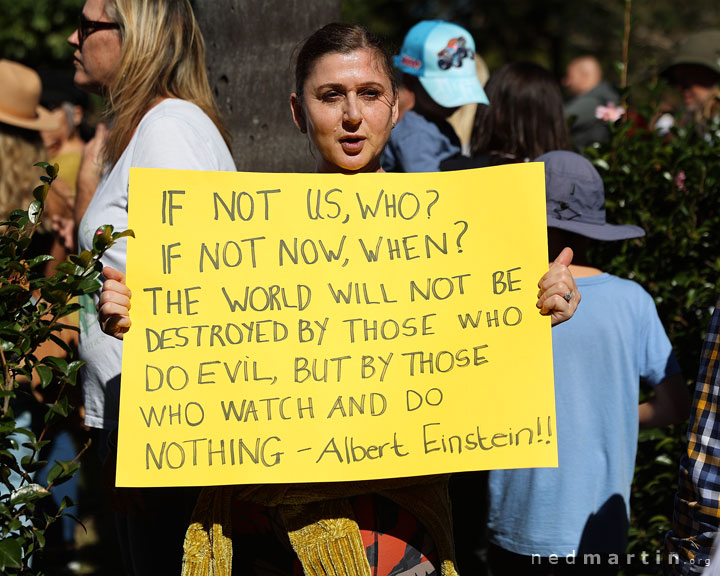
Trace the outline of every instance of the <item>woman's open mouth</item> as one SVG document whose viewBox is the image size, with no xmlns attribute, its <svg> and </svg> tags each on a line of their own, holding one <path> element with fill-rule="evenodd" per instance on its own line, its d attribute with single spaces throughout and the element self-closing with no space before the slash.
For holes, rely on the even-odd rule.
<svg viewBox="0 0 720 576">
<path fill-rule="evenodd" d="M 350 136 L 348 137 L 344 137 L 340 139 L 340 143 L 342 147 L 344 152 L 350 154 L 356 154 L 362 151 L 364 145 L 365 139 L 364 137 L 354 136 Z"/>
</svg>

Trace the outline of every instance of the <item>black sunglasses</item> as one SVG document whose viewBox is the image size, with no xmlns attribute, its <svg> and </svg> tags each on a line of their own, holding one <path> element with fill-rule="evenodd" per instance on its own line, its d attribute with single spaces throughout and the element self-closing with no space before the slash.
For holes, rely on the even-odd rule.
<svg viewBox="0 0 720 576">
<path fill-rule="evenodd" d="M 86 38 L 93 33 L 99 30 L 117 29 L 121 28 L 119 24 L 115 22 L 105 22 L 89 20 L 81 13 L 79 17 L 78 30 L 78 44 L 80 49 L 81 49 Z"/>
</svg>

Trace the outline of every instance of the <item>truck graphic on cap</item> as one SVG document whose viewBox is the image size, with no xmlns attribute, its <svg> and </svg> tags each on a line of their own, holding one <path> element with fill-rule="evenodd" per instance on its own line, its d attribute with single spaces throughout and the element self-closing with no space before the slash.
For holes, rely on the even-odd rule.
<svg viewBox="0 0 720 576">
<path fill-rule="evenodd" d="M 455 38 L 451 38 L 448 42 L 447 46 L 438 53 L 438 65 L 441 70 L 448 70 L 453 66 L 458 67 L 462 66 L 464 58 L 474 58 L 473 50 L 466 46 L 466 39 L 462 36 Z"/>
</svg>

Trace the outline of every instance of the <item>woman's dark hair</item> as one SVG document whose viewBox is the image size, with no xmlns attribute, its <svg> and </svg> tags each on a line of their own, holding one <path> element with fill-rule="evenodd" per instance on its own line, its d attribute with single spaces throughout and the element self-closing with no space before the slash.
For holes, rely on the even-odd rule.
<svg viewBox="0 0 720 576">
<path fill-rule="evenodd" d="M 519 160 L 532 159 L 552 150 L 571 150 L 570 139 L 563 111 L 563 99 L 559 84 L 549 71 L 537 64 L 530 62 L 516 62 L 505 65 L 490 76 L 485 89 L 490 106 L 479 106 L 476 114 L 471 143 L 472 155 L 497 154 L 513 157 Z"/>
<path fill-rule="evenodd" d="M 331 23 L 324 26 L 315 32 L 304 41 L 297 56 L 295 72 L 296 93 L 298 98 L 302 99 L 304 83 L 311 72 L 315 61 L 328 54 L 335 53 L 347 54 L 359 49 L 369 49 L 375 52 L 382 70 L 388 77 L 391 83 L 394 97 L 396 93 L 396 85 L 391 60 L 380 39 L 372 34 L 362 26 L 358 25 L 339 23 Z"/>
</svg>

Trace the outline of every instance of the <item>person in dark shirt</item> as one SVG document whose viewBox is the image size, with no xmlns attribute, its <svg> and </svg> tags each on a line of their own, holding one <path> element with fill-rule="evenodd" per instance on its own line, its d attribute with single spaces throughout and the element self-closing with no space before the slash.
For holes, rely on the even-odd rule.
<svg viewBox="0 0 720 576">
<path fill-rule="evenodd" d="M 609 83 L 603 80 L 603 72 L 599 62 L 593 55 L 584 55 L 570 61 L 566 69 L 566 74 L 562 82 L 571 98 L 564 106 L 565 117 L 569 120 L 571 137 L 575 147 L 581 150 L 594 143 L 607 141 L 610 135 L 608 124 L 603 118 L 603 110 L 607 108 L 616 108 L 619 101 L 619 95 Z"/>
<path fill-rule="evenodd" d="M 395 66 L 403 75 L 403 84 L 412 94 L 415 106 L 404 114 L 393 130 L 382 160 L 383 169 L 390 172 L 434 172 L 439 170 L 441 161 L 461 153 L 461 142 L 447 119 L 460 106 L 471 103 L 489 103 L 478 78 L 474 59 L 475 43 L 470 34 L 460 26 L 438 20 L 418 22 L 406 35 L 401 52 L 395 59 Z"/>
<path fill-rule="evenodd" d="M 537 64 L 529 62 L 515 62 L 505 65 L 491 75 L 486 86 L 487 94 L 492 105 L 479 105 L 476 113 L 474 129 L 471 140 L 471 157 L 456 156 L 441 163 L 441 170 L 455 170 L 484 167 L 517 162 L 527 162 L 548 151 L 571 149 L 567 127 L 564 119 L 562 94 L 558 83 L 549 71 Z"/>
</svg>

